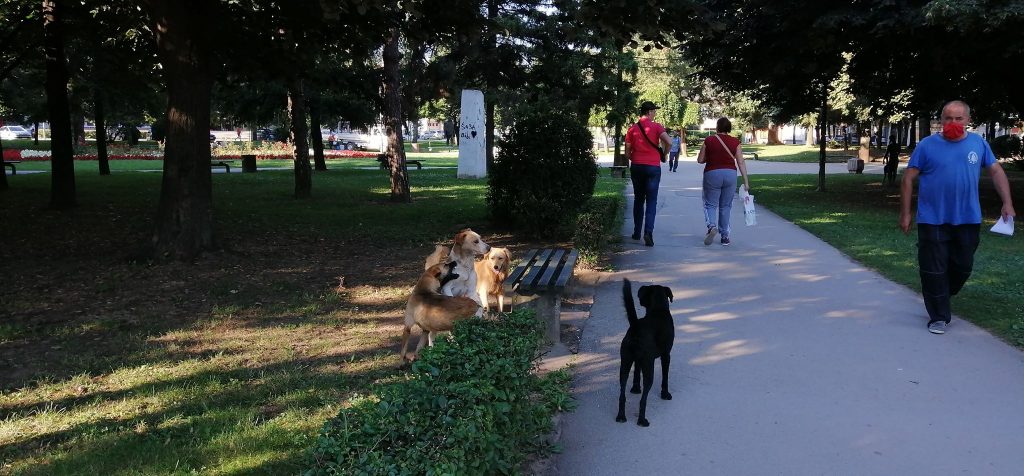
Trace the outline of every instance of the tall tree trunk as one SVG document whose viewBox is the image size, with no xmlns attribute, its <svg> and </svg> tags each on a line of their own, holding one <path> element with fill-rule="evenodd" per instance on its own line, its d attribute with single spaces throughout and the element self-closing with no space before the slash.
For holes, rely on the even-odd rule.
<svg viewBox="0 0 1024 476">
<path fill-rule="evenodd" d="M 494 162 L 495 128 L 497 82 L 499 81 L 495 76 L 499 73 L 495 71 L 489 71 L 488 89 L 485 93 L 486 122 L 485 129 L 485 143 L 486 171 L 493 170 Z M 497 19 L 500 13 L 498 0 L 487 0 L 488 23 L 485 50 L 486 57 L 492 58 L 497 49 Z"/>
<path fill-rule="evenodd" d="M 105 113 L 103 93 L 100 87 L 94 87 L 94 109 L 96 133 L 97 158 L 99 167 L 99 172 L 101 176 L 110 175 L 110 171 L 107 147 L 107 140 L 105 126 Z"/>
<path fill-rule="evenodd" d="M 931 117 L 928 113 L 923 113 L 920 118 L 919 141 L 930 135 L 931 135 Z"/>
<path fill-rule="evenodd" d="M 783 145 L 782 141 L 779 137 L 779 125 L 774 123 L 770 123 L 768 131 L 768 145 Z"/>
<path fill-rule="evenodd" d="M 402 203 L 412 203 L 402 135 L 402 125 L 403 121 L 402 108 L 401 83 L 399 73 L 400 56 L 399 49 L 400 39 L 398 27 L 392 27 L 384 44 L 383 53 L 384 82 L 383 86 L 384 108 L 383 118 L 387 137 L 387 148 L 386 152 L 391 174 L 391 201 Z"/>
<path fill-rule="evenodd" d="M 6 176 L 6 167 L 0 167 L 0 191 L 5 191 L 9 189 L 9 185 Z M 0 162 L 2 162 L 3 154 L 4 150 L 2 142 L 2 139 L 0 139 Z M 1 120 L 0 124 L 2 124 Z"/>
<path fill-rule="evenodd" d="M 821 97 L 821 108 L 819 116 L 818 129 L 820 130 L 819 137 L 819 166 L 817 191 L 822 192 L 826 192 L 825 180 L 826 158 L 826 142 L 823 136 L 827 128 L 828 98 L 828 88 L 827 83 L 822 86 Z"/>
<path fill-rule="evenodd" d="M 34 146 L 39 146 L 39 121 L 37 120 L 33 122 L 33 134 Z"/>
<path fill-rule="evenodd" d="M 615 119 L 614 135 L 614 150 L 613 165 L 625 167 L 629 165 L 629 159 L 622 154 L 623 126 L 623 121 L 619 118 Z M 626 89 L 623 78 L 623 66 L 621 57 L 617 57 L 616 71 L 617 69 L 616 98 L 615 103 L 617 107 L 622 107 L 622 97 Z M 616 55 L 623 55 L 624 44 L 620 41 L 616 41 Z M 617 117 L 621 117 L 626 111 L 617 111 L 621 114 L 616 114 Z"/>
<path fill-rule="evenodd" d="M 291 124 L 290 131 L 290 138 L 293 148 L 293 155 L 295 182 L 295 189 L 294 196 L 298 199 L 307 198 L 311 196 L 312 179 L 309 158 L 308 130 L 307 130 L 305 101 L 303 91 L 303 83 L 301 78 L 294 77 L 289 81 L 288 96 L 288 112 Z"/>
<path fill-rule="evenodd" d="M 46 83 L 47 105 L 51 126 L 51 207 L 60 210 L 68 209 L 76 205 L 76 185 L 75 181 L 69 105 L 67 90 L 68 82 L 68 75 L 64 50 L 64 41 L 62 27 L 63 3 L 56 0 L 43 0 L 44 46 L 46 70 Z"/>
<path fill-rule="evenodd" d="M 321 119 L 320 96 L 319 91 L 315 91 L 310 94 L 309 107 L 311 138 L 314 155 L 314 169 L 318 171 L 327 171 L 324 155 Z"/>
<path fill-rule="evenodd" d="M 209 141 L 212 79 L 209 51 L 213 48 L 209 41 L 210 22 L 215 16 L 208 2 L 201 0 L 146 0 L 167 85 L 168 102 L 163 175 L 154 233 L 152 237 L 150 257 L 191 261 L 203 251 L 214 248 L 210 146 Z"/>
<path fill-rule="evenodd" d="M 917 140 L 917 122 L 912 117 L 909 121 L 908 142 L 908 147 L 912 148 L 916 146 Z"/>
</svg>

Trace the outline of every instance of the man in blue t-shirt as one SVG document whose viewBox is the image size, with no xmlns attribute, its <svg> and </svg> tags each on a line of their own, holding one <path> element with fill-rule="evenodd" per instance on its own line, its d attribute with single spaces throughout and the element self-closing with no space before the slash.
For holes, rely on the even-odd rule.
<svg viewBox="0 0 1024 476">
<path fill-rule="evenodd" d="M 909 234 L 911 225 L 911 204 L 915 178 L 919 177 L 917 217 L 918 229 L 918 254 L 923 298 L 929 316 L 928 331 L 943 335 L 951 319 L 950 297 L 958 293 L 972 272 L 974 255 L 979 243 L 981 216 L 978 188 L 981 169 L 987 168 L 1003 204 L 1001 214 L 1004 219 L 1015 216 L 1008 180 L 986 141 L 977 134 L 965 132 L 965 126 L 970 122 L 970 107 L 962 101 L 952 101 L 943 106 L 941 119 L 943 131 L 923 139 L 914 150 L 905 171 L 901 189 L 900 227 L 905 234 Z"/>
</svg>

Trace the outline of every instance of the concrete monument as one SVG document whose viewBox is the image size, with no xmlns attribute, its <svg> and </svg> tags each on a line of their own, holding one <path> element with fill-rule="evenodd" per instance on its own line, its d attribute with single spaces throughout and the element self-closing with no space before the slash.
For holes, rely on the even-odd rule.
<svg viewBox="0 0 1024 476">
<path fill-rule="evenodd" d="M 478 90 L 463 90 L 461 100 L 461 107 L 460 122 L 458 126 L 459 143 L 458 170 L 457 174 L 458 178 L 484 178 L 486 174 L 486 122 L 483 92 Z"/>
</svg>

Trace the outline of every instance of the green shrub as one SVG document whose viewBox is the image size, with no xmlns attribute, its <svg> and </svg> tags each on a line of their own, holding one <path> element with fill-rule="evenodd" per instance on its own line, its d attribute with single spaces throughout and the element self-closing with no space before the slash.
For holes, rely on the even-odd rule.
<svg viewBox="0 0 1024 476">
<path fill-rule="evenodd" d="M 450 339 L 438 339 L 433 346 L 423 351 L 406 379 L 384 386 L 378 395 L 355 398 L 334 418 L 326 422 L 312 450 L 307 475 L 332 474 L 360 475 L 403 474 L 515 474 L 528 454 L 548 450 L 541 436 L 549 432 L 552 413 L 567 405 L 567 375 L 558 373 L 541 379 L 532 372 L 541 345 L 542 327 L 531 310 L 518 310 L 497 320 L 470 319 L 458 323 Z"/>
<path fill-rule="evenodd" d="M 990 145 L 994 154 L 1000 159 L 1011 159 L 1018 169 L 1024 170 L 1024 147 L 1020 138 L 1014 135 L 1006 135 L 993 138 L 990 142 Z"/>
<path fill-rule="evenodd" d="M 592 194 L 598 173 L 598 167 L 591 149 L 592 135 L 586 127 L 561 114 L 549 114 L 532 113 L 519 118 L 499 142 L 500 149 L 489 175 L 488 205 L 494 218 L 506 221 L 530 233 L 546 236 L 552 236 L 575 217 L 576 213 Z"/>
<path fill-rule="evenodd" d="M 608 242 L 609 235 L 615 233 L 620 223 L 624 205 L 622 195 L 609 195 L 608 196 L 592 197 L 577 217 L 574 237 L 573 241 L 580 254 L 580 260 L 585 263 L 593 265 Z"/>
</svg>

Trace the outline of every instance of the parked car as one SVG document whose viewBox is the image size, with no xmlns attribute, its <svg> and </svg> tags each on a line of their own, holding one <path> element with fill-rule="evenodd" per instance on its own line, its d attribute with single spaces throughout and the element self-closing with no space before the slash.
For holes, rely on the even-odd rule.
<svg viewBox="0 0 1024 476">
<path fill-rule="evenodd" d="M 32 135 L 30 131 L 21 126 L 13 125 L 0 127 L 0 139 L 4 140 L 25 139 L 31 139 Z"/>
</svg>

